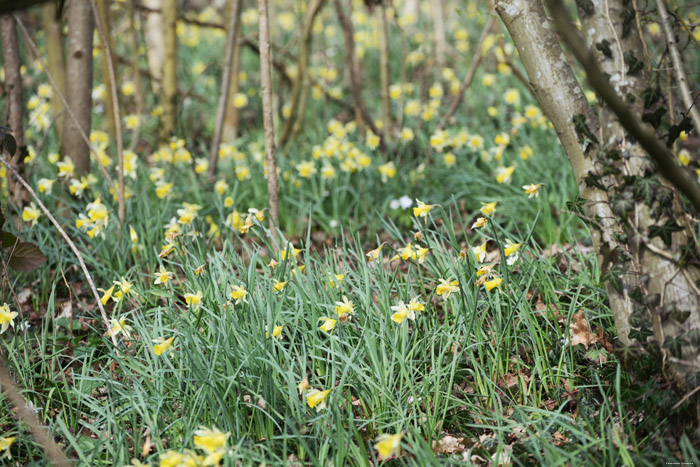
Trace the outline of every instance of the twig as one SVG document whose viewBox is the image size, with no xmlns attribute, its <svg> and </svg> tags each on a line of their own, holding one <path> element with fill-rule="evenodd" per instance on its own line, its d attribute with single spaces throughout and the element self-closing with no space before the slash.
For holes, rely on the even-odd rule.
<svg viewBox="0 0 700 467">
<path fill-rule="evenodd" d="M 671 410 L 675 410 L 679 407 L 691 397 L 699 391 L 700 391 L 700 386 L 698 386 L 689 392 L 678 402 L 671 407 Z"/>
<path fill-rule="evenodd" d="M 0 157 L 0 161 L 17 179 L 25 188 L 36 202 L 42 211 L 56 228 L 67 243 L 77 258 L 94 296 L 105 326 L 112 339 L 113 344 L 117 347 L 118 345 L 115 335 L 109 332 L 110 328 L 108 318 L 92 279 L 81 254 L 74 243 L 67 234 L 50 212 L 45 206 L 31 186 L 26 182 L 4 157 Z M 70 108 L 66 105 L 66 109 Z"/>
<path fill-rule="evenodd" d="M 666 41 L 671 57 L 676 80 L 678 84 L 683 102 L 690 115 L 697 132 L 700 132 L 700 114 L 695 106 L 689 89 L 686 75 L 683 66 L 682 60 L 676 45 L 675 37 L 670 25 L 667 11 L 663 0 L 656 0 L 657 11 L 666 37 Z"/>
<path fill-rule="evenodd" d="M 8 371 L 4 363 L 4 357 L 0 362 L 0 383 L 4 392 L 6 393 L 12 404 L 16 408 L 18 417 L 28 425 L 34 437 L 44 449 L 46 455 L 56 466 L 63 467 L 70 467 L 71 463 L 50 435 L 47 429 L 41 424 L 32 410 L 28 408 L 28 403 L 20 393 L 18 388 Z"/>
<path fill-rule="evenodd" d="M 490 16 L 489 19 L 483 29 L 480 37 L 468 71 L 464 79 L 461 84 L 458 92 L 444 116 L 440 125 L 442 127 L 450 122 L 454 114 L 463 100 L 464 94 L 473 81 L 477 69 L 483 58 L 481 51 L 484 42 L 496 22 L 495 16 Z"/>
<path fill-rule="evenodd" d="M 118 190 L 115 190 L 118 202 L 118 216 L 121 226 L 125 221 L 125 194 L 124 171 L 123 138 L 116 80 L 116 76 L 109 39 L 106 34 L 102 19 L 99 14 L 95 0 L 90 0 L 98 31 L 103 45 L 110 78 L 111 97 L 117 147 L 118 167 L 118 179 L 119 185 Z M 121 229 L 118 229 L 118 236 L 121 237 Z"/>
<path fill-rule="evenodd" d="M 210 181 L 215 177 L 219 148 L 221 141 L 229 94 L 233 65 L 234 51 L 236 47 L 236 38 L 240 23 L 240 10 L 242 6 L 242 0 L 232 0 L 233 4 L 229 13 L 226 36 L 226 44 L 224 66 L 216 117 L 215 128 L 210 149 L 209 160 L 208 177 Z"/>
<path fill-rule="evenodd" d="M 679 189 L 693 204 L 696 209 L 700 210 L 700 186 L 693 180 L 679 167 L 670 151 L 660 142 L 654 133 L 645 128 L 631 110 L 610 85 L 600 69 L 592 52 L 585 46 L 585 42 L 571 25 L 568 15 L 560 0 L 547 0 L 557 31 L 570 48 L 587 73 L 587 79 L 596 92 L 617 116 L 621 125 L 634 137 L 656 163 L 659 171 L 668 181 Z"/>
<path fill-rule="evenodd" d="M 22 32 L 27 44 L 32 52 L 38 59 L 51 84 L 54 91 L 60 98 L 64 106 L 64 110 L 67 111 L 69 116 L 76 127 L 81 137 L 88 146 L 89 150 L 94 156 L 109 186 L 116 192 L 114 184 L 106 168 L 90 142 L 89 138 L 81 127 L 75 114 L 66 99 L 63 93 L 58 86 L 47 66 L 45 62 L 40 55 L 37 47 L 35 43 L 32 39 L 21 19 L 15 14 L 12 15 Z"/>
</svg>

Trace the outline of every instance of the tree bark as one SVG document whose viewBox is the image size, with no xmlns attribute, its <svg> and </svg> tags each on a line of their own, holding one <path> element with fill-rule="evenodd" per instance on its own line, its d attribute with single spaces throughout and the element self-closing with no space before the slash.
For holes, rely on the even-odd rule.
<svg viewBox="0 0 700 467">
<path fill-rule="evenodd" d="M 392 134 L 391 109 L 390 98 L 389 94 L 390 78 L 389 41 L 388 26 L 386 14 L 386 7 L 383 1 L 377 7 L 378 13 L 380 45 L 379 43 L 380 63 L 380 88 L 382 104 L 383 122 L 383 133 L 385 141 L 390 141 Z"/>
<path fill-rule="evenodd" d="M 229 90 L 233 68 L 234 55 L 240 23 L 240 13 L 242 4 L 242 0 L 233 0 L 227 20 L 227 33 L 224 66 L 216 117 L 214 132 L 210 149 L 208 175 L 210 181 L 215 177 L 218 158 L 218 154 L 222 136 L 227 104 L 229 101 Z"/>
<path fill-rule="evenodd" d="M 3 58 L 5 73 L 5 87 L 4 91 L 6 106 L 6 119 L 17 144 L 17 148 L 9 161 L 15 169 L 20 169 L 23 164 L 23 156 L 26 150 L 24 139 L 24 129 L 23 124 L 24 106 L 23 93 L 20 69 L 20 59 L 16 26 L 10 13 L 0 16 L 0 35 L 2 40 Z M 9 191 L 18 207 L 21 200 L 21 187 L 8 172 L 7 177 Z"/>
<path fill-rule="evenodd" d="M 62 149 L 63 154 L 71 158 L 78 173 L 86 173 L 90 167 L 90 149 L 82 137 L 80 129 L 89 136 L 91 130 L 92 108 L 93 60 L 92 50 L 93 44 L 94 18 L 89 0 L 73 0 L 68 7 L 68 39 L 66 100 L 75 115 L 80 128 L 70 119 L 64 119 L 64 139 Z"/>
<path fill-rule="evenodd" d="M 144 115 L 145 105 L 145 99 L 143 85 L 142 72 L 139 63 L 139 28 L 137 28 L 137 16 L 138 12 L 136 6 L 137 0 L 130 0 L 127 12 L 130 24 L 129 39 L 129 45 L 132 52 L 131 61 L 131 65 L 133 73 L 135 88 L 136 88 L 134 96 L 135 100 L 136 114 L 140 116 Z M 133 151 L 138 144 L 141 128 L 140 124 L 133 132 L 129 148 Z"/>
<path fill-rule="evenodd" d="M 234 50 L 232 66 L 231 79 L 229 87 L 228 101 L 225 110 L 225 114 L 223 132 L 223 140 L 233 141 L 237 137 L 239 121 L 239 110 L 233 105 L 234 99 L 240 88 L 239 79 L 242 47 L 240 41 L 241 28 L 237 27 L 235 31 L 234 44 Z M 233 5 L 243 0 L 230 0 L 228 7 L 233 9 Z M 240 15 L 243 8 L 241 4 L 237 9 L 240 24 Z"/>
<path fill-rule="evenodd" d="M 277 234 L 276 230 L 279 220 L 277 174 L 276 156 L 274 132 L 272 84 L 269 26 L 268 7 L 268 0 L 259 0 L 259 39 L 261 82 L 262 103 L 267 174 L 268 188 L 268 205 L 270 213 L 270 230 L 274 244 L 276 244 Z"/>
<path fill-rule="evenodd" d="M 690 243 L 688 232 L 679 225 L 667 230 L 668 222 L 685 219 L 685 213 L 676 192 L 663 181 L 659 184 L 651 173 L 658 171 L 641 147 L 629 139 L 613 111 L 605 105 L 599 110 L 600 120 L 594 116 L 570 67 L 539 0 L 500 0 L 495 6 L 517 47 L 541 109 L 551 120 L 572 166 L 585 207 L 620 341 L 625 346 L 633 345 L 635 339 L 659 359 L 664 376 L 674 384 L 679 393 L 690 391 L 697 384 L 692 382 L 700 365 L 699 351 L 691 344 L 700 330 L 700 295 L 694 283 L 700 277 L 691 260 L 697 257 L 696 243 Z M 635 113 L 642 113 L 640 94 L 649 84 L 642 68 L 635 65 L 635 57 L 641 57 L 640 39 L 634 28 L 623 33 L 621 24 L 614 25 L 610 18 L 619 18 L 624 6 L 621 0 L 593 0 L 581 14 L 582 28 L 591 48 L 600 43 L 599 63 L 615 85 L 617 92 L 633 103 Z M 561 27 L 572 28 L 569 23 Z"/>
<path fill-rule="evenodd" d="M 446 41 L 444 7 L 442 0 L 431 0 L 431 6 L 433 21 L 433 30 L 435 46 L 435 55 L 437 66 L 441 69 L 445 64 L 448 46 Z"/>
<path fill-rule="evenodd" d="M 55 2 L 46 2 L 42 8 L 42 26 L 44 30 L 47 54 L 48 58 L 48 67 L 62 93 L 66 93 L 65 60 L 63 42 L 63 36 L 61 30 L 61 24 L 57 15 L 57 10 Z M 56 119 L 55 126 L 60 148 L 63 140 L 63 135 L 64 117 L 60 115 L 64 108 L 61 100 L 57 93 L 53 93 L 51 104 L 52 112 Z"/>
<path fill-rule="evenodd" d="M 143 6 L 146 7 L 146 13 L 144 27 L 145 37 L 147 45 L 147 52 L 148 68 L 153 78 L 151 81 L 151 86 L 155 94 L 160 95 L 163 75 L 164 48 L 163 23 L 163 16 L 161 12 L 163 4 L 162 0 L 143 0 Z"/>
<path fill-rule="evenodd" d="M 164 55 L 162 79 L 162 104 L 163 110 L 161 130 L 161 139 L 166 140 L 175 135 L 177 122 L 177 50 L 178 46 L 176 30 L 177 22 L 177 0 L 163 0 L 162 28 L 164 51 Z"/>
<path fill-rule="evenodd" d="M 113 44 L 111 38 L 111 21 L 108 0 L 97 0 L 96 2 L 100 21 L 102 25 L 107 42 L 101 44 L 102 48 L 101 67 L 101 76 L 107 95 L 111 97 L 112 81 L 109 68 L 108 58 L 108 54 L 113 48 Z M 105 109 L 105 123 L 107 131 L 112 139 L 116 138 L 116 126 L 114 112 L 114 105 L 111 98 L 104 99 Z"/>
</svg>

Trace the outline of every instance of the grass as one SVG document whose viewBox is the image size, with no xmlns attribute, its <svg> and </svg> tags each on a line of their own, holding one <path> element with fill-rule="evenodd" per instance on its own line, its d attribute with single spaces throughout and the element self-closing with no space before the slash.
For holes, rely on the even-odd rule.
<svg viewBox="0 0 700 467">
<path fill-rule="evenodd" d="M 299 256 L 275 254 L 262 221 L 243 234 L 229 217 L 235 209 L 244 223 L 249 209 L 267 206 L 255 81 L 257 58 L 245 50 L 242 68 L 249 74 L 250 114 L 236 148 L 243 156 L 224 158 L 218 172 L 228 186 L 221 195 L 193 170 L 197 158 L 206 157 L 211 122 L 197 119 L 214 108 L 216 67 L 199 78 L 190 75 L 188 64 L 214 59 L 222 40 L 203 29 L 201 45 L 181 47 L 182 81 L 208 100 L 207 106 L 183 99 L 180 134 L 193 159 L 178 163 L 155 160 L 158 118 L 142 116 L 142 140 L 133 178 L 128 178 L 127 221 L 121 228 L 116 219 L 116 204 L 100 174 L 81 197 L 72 196 L 48 155 L 57 149 L 53 134 L 27 170 L 34 187 L 41 178 L 56 179 L 52 195 L 41 195 L 81 249 L 98 287 L 108 289 L 121 277 L 133 284 L 133 294 L 106 303 L 111 317 L 131 328 L 119 334 L 120 348 L 113 348 L 74 257 L 43 217 L 35 225 L 14 223 L 24 239 L 37 243 L 50 260 L 35 273 L 11 275 L 0 290 L 13 311 L 19 309 L 8 290 L 30 290 L 30 299 L 21 306 L 20 326 L 0 337 L 3 354 L 22 391 L 65 450 L 80 465 L 126 465 L 134 458 L 157 465 L 167 453 L 196 453 L 195 432 L 202 425 L 230 433 L 222 464 L 376 465 L 380 460 L 374 445 L 381 434 L 403 433 L 400 455 L 387 462 L 394 464 L 653 465 L 678 459 L 697 463 L 698 452 L 678 426 L 679 410 L 669 410 L 678 401 L 655 379 L 650 359 L 622 360 L 613 352 L 614 328 L 587 229 L 567 205 L 578 189 L 553 131 L 535 115 L 514 127 L 512 120 L 534 102 L 514 77 L 500 74 L 491 88 L 483 85 L 480 71 L 455 126 L 446 129 L 449 137 L 482 136 L 485 150 L 457 142 L 440 152 L 430 145 L 438 121 L 406 116 L 405 126 L 417 129 L 414 140 L 394 143 L 387 155 L 371 148 L 358 130 L 333 140 L 327 127 L 341 110 L 322 101 L 311 101 L 303 133 L 280 163 L 281 230 L 289 244 L 302 250 Z M 18 436 L 10 451 L 15 465 L 43 465 L 43 453 L 6 404 L 0 418 L 3 436 Z M 109 220 L 103 234 L 91 239 L 74 222 L 98 196 L 107 207 Z M 487 241 L 492 275 L 504 281 L 490 292 L 479 281 L 480 266 L 471 249 Z M 571 345 L 570 325 L 580 310 L 598 339 L 589 346 Z M 414 218 L 411 209 L 391 209 L 391 202 L 405 195 L 436 205 L 425 218 Z M 297 387 L 305 378 L 313 389 L 330 390 L 324 410 L 313 410 Z M 392 307 L 416 297 L 425 307 L 414 320 L 392 321 Z M 336 306 L 346 296 L 355 312 L 328 333 L 320 329 L 320 317 L 338 318 Z M 409 242 L 429 249 L 424 261 L 392 259 Z M 472 228 L 483 202 L 499 201 L 484 230 Z M 343 171 L 353 148 L 372 159 L 369 167 Z M 184 201 L 202 206 L 191 223 L 177 223 Z M 162 169 L 160 180 L 174 183 L 171 194 L 158 198 L 152 169 Z M 312 158 L 314 148 L 335 143 L 347 146 L 330 157 Z M 506 240 L 523 244 L 513 266 L 504 263 Z M 457 280 L 458 290 L 446 299 L 436 292 L 441 279 Z M 498 166 L 517 166 L 508 184 L 495 180 Z M 319 173 L 304 179 L 296 167 L 302 161 L 313 161 Z M 499 161 L 494 137 L 504 132 L 511 136 Z M 543 182 L 539 197 L 529 199 L 520 186 Z M 508 89 L 519 89 L 521 103 L 506 104 L 502 97 Z M 154 340 L 174 338 L 171 347 L 157 356 Z M 397 169 L 394 177 L 383 177 L 378 168 L 391 160 Z M 422 82 L 445 81 L 421 64 Z M 246 301 L 235 303 L 231 290 L 238 285 L 247 289 Z M 174 275 L 166 284 L 154 284 L 160 266 Z M 202 304 L 187 306 L 184 294 L 202 292 Z M 30 91 L 46 78 L 32 67 Z M 332 179 L 319 174 L 326 164 L 336 168 Z M 382 245 L 380 256 L 369 262 L 366 253 Z M 466 20 L 471 33 L 478 30 L 479 17 Z M 251 169 L 249 179 L 235 176 L 239 167 Z M 276 326 L 283 326 L 280 338 L 265 335 Z M 519 156 L 525 145 L 533 149 L 527 161 Z M 454 166 L 444 163 L 447 151 L 456 155 Z M 170 254 L 161 255 L 163 244 L 176 243 Z M 164 234 L 172 218 L 179 231 Z M 496 61 L 488 58 L 485 71 L 494 72 Z M 439 116 L 449 102 L 449 95 L 440 101 Z M 400 57 L 395 53 L 391 67 L 398 71 Z M 282 291 L 273 290 L 277 282 L 288 282 Z M 33 129 L 30 144 L 41 134 Z M 464 63 L 454 67 L 460 77 Z M 485 111 L 494 105 L 495 118 Z"/>
</svg>

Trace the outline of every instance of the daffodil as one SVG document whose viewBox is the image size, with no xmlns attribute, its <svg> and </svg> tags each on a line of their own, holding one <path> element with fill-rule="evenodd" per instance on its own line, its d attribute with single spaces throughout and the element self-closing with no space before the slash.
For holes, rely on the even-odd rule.
<svg viewBox="0 0 700 467">
<path fill-rule="evenodd" d="M 376 248 L 366 253 L 369 262 L 372 262 L 378 259 L 381 251 L 383 247 L 383 244 Z"/>
<path fill-rule="evenodd" d="M 166 283 L 173 277 L 174 273 L 165 269 L 164 266 L 160 266 L 159 270 L 155 275 L 156 278 L 154 282 L 155 285 L 161 284 L 165 284 Z"/>
<path fill-rule="evenodd" d="M 327 317 L 320 317 L 319 320 L 323 322 L 322 323 L 320 327 L 321 330 L 328 333 L 332 331 L 335 327 L 337 323 L 337 321 L 338 320 Z"/>
<path fill-rule="evenodd" d="M 11 311 L 9 305 L 6 303 L 0 306 L 0 334 L 4 333 L 11 325 L 14 329 L 14 320 L 18 315 L 18 313 Z"/>
<path fill-rule="evenodd" d="M 472 223 L 471 229 L 480 228 L 485 228 L 488 222 L 486 218 L 484 217 L 480 217 L 476 219 L 476 220 L 473 225 Z"/>
<path fill-rule="evenodd" d="M 440 281 L 436 288 L 436 295 L 441 296 L 446 301 L 452 293 L 459 291 L 459 283 L 456 279 L 451 281 L 448 279 L 440 279 Z"/>
<path fill-rule="evenodd" d="M 17 437 L 0 437 L 0 452 L 4 453 L 2 457 L 6 459 L 11 459 L 10 447 L 14 442 L 16 438 Z"/>
<path fill-rule="evenodd" d="M 283 291 L 286 286 L 288 282 L 289 281 L 284 281 L 280 282 L 276 282 L 274 285 L 273 283 L 273 291 L 277 293 Z"/>
<path fill-rule="evenodd" d="M 404 247 L 398 249 L 398 254 L 393 257 L 392 262 L 398 259 L 407 260 L 412 259 L 416 259 L 417 257 L 416 253 L 413 249 L 411 241 Z"/>
<path fill-rule="evenodd" d="M 310 386 L 308 380 L 309 379 L 305 377 L 298 385 L 297 387 L 300 395 L 307 391 Z"/>
<path fill-rule="evenodd" d="M 343 296 L 343 301 L 336 302 L 335 310 L 339 317 L 341 317 L 346 314 L 350 315 L 354 313 L 354 306 L 353 302 L 348 300 L 347 296 Z"/>
<path fill-rule="evenodd" d="M 200 305 L 203 297 L 203 294 L 201 290 L 196 293 L 197 294 L 189 293 L 185 294 L 184 296 L 187 307 L 196 307 Z"/>
<path fill-rule="evenodd" d="M 330 389 L 322 391 L 313 388 L 309 389 L 306 395 L 306 399 L 307 403 L 310 408 L 316 408 L 317 413 L 318 412 L 326 407 L 326 403 L 325 401 L 328 395 L 331 391 Z"/>
<path fill-rule="evenodd" d="M 109 332 L 110 336 L 115 336 L 122 332 L 128 339 L 130 336 L 130 331 L 133 330 L 131 326 L 125 324 L 125 318 L 123 317 L 118 320 L 114 319 L 110 319 L 110 325 Z"/>
<path fill-rule="evenodd" d="M 153 347 L 154 353 L 159 356 L 161 355 L 170 348 L 175 338 L 176 337 L 171 337 L 167 339 L 160 337 L 152 341 L 156 344 Z"/>
<path fill-rule="evenodd" d="M 482 201 L 482 206 L 480 210 L 481 212 L 484 216 L 488 216 L 492 215 L 495 211 L 498 202 L 483 203 Z"/>
<path fill-rule="evenodd" d="M 497 287 L 503 282 L 503 278 L 495 278 L 489 281 L 484 281 L 484 285 L 488 292 Z"/>
<path fill-rule="evenodd" d="M 247 303 L 247 298 L 248 292 L 242 285 L 237 285 L 232 287 L 232 297 L 237 305 L 243 302 Z"/>
<path fill-rule="evenodd" d="M 528 198 L 537 197 L 539 196 L 539 189 L 542 185 L 541 183 L 539 184 L 534 184 L 526 185 L 522 186 L 522 187 L 529 196 Z"/>
<path fill-rule="evenodd" d="M 497 183 L 501 184 L 506 183 L 507 185 L 510 181 L 513 173 L 515 169 L 515 166 L 511 166 L 507 167 L 499 166 L 496 170 L 496 179 Z"/>
<path fill-rule="evenodd" d="M 115 287 L 115 285 L 114 285 L 108 289 L 102 289 L 100 288 L 96 289 L 104 293 L 100 299 L 100 300 L 103 305 L 107 304 L 109 300 L 113 298 L 113 294 Z"/>
<path fill-rule="evenodd" d="M 193 441 L 196 446 L 208 453 L 210 453 L 222 450 L 226 448 L 227 439 L 229 438 L 230 434 L 229 432 L 224 433 L 215 427 L 209 428 L 202 426 L 194 433 Z"/>
<path fill-rule="evenodd" d="M 416 296 L 409 304 L 405 304 L 403 301 L 399 301 L 398 305 L 392 306 L 390 308 L 396 312 L 392 314 L 391 318 L 395 323 L 401 324 L 404 319 L 415 320 L 415 313 L 418 311 L 424 311 L 424 305 L 417 301 L 418 299 Z"/>
<path fill-rule="evenodd" d="M 376 440 L 375 448 L 382 457 L 386 458 L 400 453 L 400 446 L 401 440 L 405 433 L 401 432 L 393 435 L 385 434 L 379 435 Z"/>
<path fill-rule="evenodd" d="M 423 202 L 417 199 L 416 200 L 417 206 L 413 208 L 413 213 L 415 217 L 426 217 L 429 212 L 437 205 L 427 205 Z"/>
<path fill-rule="evenodd" d="M 282 332 L 284 328 L 284 326 L 282 325 L 278 325 L 273 327 L 272 336 L 276 338 L 281 339 L 282 337 Z M 266 327 L 266 332 L 265 334 L 267 339 L 269 336 L 269 332 Z"/>
<path fill-rule="evenodd" d="M 33 202 L 28 205 L 24 207 L 22 214 L 22 220 L 25 222 L 31 222 L 31 225 L 34 226 L 38 220 L 41 215 L 41 211 L 40 211 Z"/>
<path fill-rule="evenodd" d="M 510 265 L 514 264 L 518 258 L 518 251 L 522 244 L 523 243 L 518 243 L 514 244 L 509 240 L 507 240 L 504 246 L 504 252 L 507 258 L 508 256 L 507 264 Z"/>
<path fill-rule="evenodd" d="M 478 263 L 479 263 L 483 262 L 486 256 L 487 251 L 486 253 L 487 243 L 485 242 L 481 245 L 476 247 L 472 247 L 472 251 Z"/>
<path fill-rule="evenodd" d="M 300 254 L 302 250 L 294 247 L 294 246 L 290 244 L 289 248 L 292 258 L 296 259 L 299 254 Z M 286 260 L 287 258 L 288 252 L 286 248 L 280 251 L 280 257 L 282 261 Z"/>
</svg>

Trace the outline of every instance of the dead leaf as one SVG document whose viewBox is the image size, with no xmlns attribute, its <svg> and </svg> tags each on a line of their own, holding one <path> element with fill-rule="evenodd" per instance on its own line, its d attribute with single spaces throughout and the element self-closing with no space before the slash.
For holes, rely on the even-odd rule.
<svg viewBox="0 0 700 467">
<path fill-rule="evenodd" d="M 590 344 L 597 342 L 598 338 L 590 332 L 591 330 L 589 325 L 583 314 L 583 310 L 579 310 L 577 314 L 573 315 L 570 327 L 571 346 L 575 346 L 582 343 L 587 350 Z"/>
<path fill-rule="evenodd" d="M 20 305 L 25 305 L 31 297 L 32 292 L 31 289 L 27 288 L 23 288 L 19 293 L 17 296 L 17 300 Z"/>
</svg>

